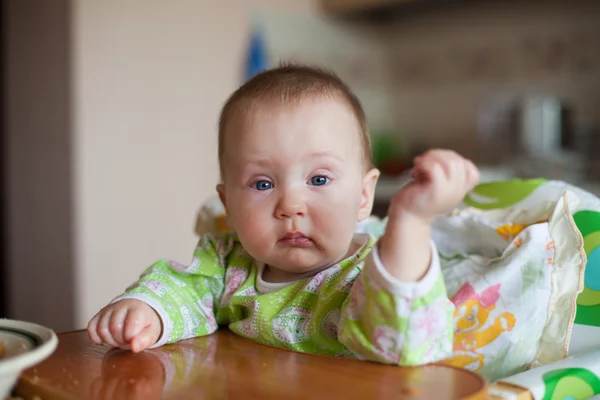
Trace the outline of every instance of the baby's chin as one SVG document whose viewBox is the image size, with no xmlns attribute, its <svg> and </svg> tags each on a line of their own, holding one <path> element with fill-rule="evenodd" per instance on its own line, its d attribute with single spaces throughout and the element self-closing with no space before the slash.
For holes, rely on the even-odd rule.
<svg viewBox="0 0 600 400">
<path fill-rule="evenodd" d="M 277 249 L 269 255 L 270 260 L 265 262 L 265 264 L 273 266 L 282 271 L 298 274 L 306 274 L 312 271 L 317 272 L 335 264 L 348 257 L 356 250 L 352 242 L 346 247 L 334 249 L 335 248 L 324 249 L 316 246 L 309 248 L 289 248 L 285 250 Z"/>
<path fill-rule="evenodd" d="M 331 259 L 324 257 L 306 257 L 302 258 L 295 256 L 293 257 L 278 257 L 264 263 L 269 266 L 269 267 L 275 269 L 284 274 L 287 274 L 291 276 L 298 275 L 309 275 L 312 273 L 316 274 L 326 268 L 335 264 L 335 259 Z"/>
</svg>

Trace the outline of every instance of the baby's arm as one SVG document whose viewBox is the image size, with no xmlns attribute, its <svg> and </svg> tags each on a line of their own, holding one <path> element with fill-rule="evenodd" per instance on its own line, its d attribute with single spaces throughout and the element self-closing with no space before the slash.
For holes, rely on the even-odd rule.
<svg viewBox="0 0 600 400">
<path fill-rule="evenodd" d="M 454 307 L 447 296 L 434 243 L 427 243 L 431 248 L 432 260 L 420 282 L 402 282 L 392 276 L 382 264 L 376 246 L 367 259 L 364 269 L 353 285 L 350 295 L 343 307 L 338 335 L 340 342 L 360 358 L 399 365 L 419 365 L 438 361 L 448 356 L 452 350 L 453 317 Z"/>
<path fill-rule="evenodd" d="M 408 282 L 417 281 L 424 276 L 430 264 L 431 256 L 430 246 L 431 234 L 431 223 L 434 218 L 456 206 L 476 184 L 479 178 L 479 172 L 472 162 L 451 151 L 445 150 L 432 150 L 414 159 L 413 181 L 401 188 L 392 199 L 388 211 L 388 221 L 385 232 L 378 243 L 381 262 L 392 276 L 401 281 Z"/>
<path fill-rule="evenodd" d="M 138 282 L 128 288 L 126 292 L 100 311 L 89 323 L 88 330 L 91 339 L 97 343 L 103 342 L 116 347 L 130 348 L 134 351 L 141 351 L 149 347 L 155 347 L 187 338 L 209 334 L 217 330 L 216 309 L 222 296 L 225 276 L 225 259 L 232 246 L 231 235 L 217 238 L 207 235 L 202 237 L 194 255 L 192 263 L 187 266 L 164 260 L 157 262 L 144 273 Z"/>
<path fill-rule="evenodd" d="M 367 260 L 364 271 L 359 277 L 343 310 L 339 333 L 340 341 L 358 356 L 379 361 L 404 365 L 415 365 L 437 361 L 448 355 L 452 349 L 453 306 L 447 297 L 436 249 L 431 239 L 431 223 L 435 217 L 448 211 L 457 204 L 478 181 L 478 171 L 472 163 L 452 151 L 432 150 L 415 159 L 412 182 L 401 188 L 390 203 L 386 230 Z"/>
</svg>

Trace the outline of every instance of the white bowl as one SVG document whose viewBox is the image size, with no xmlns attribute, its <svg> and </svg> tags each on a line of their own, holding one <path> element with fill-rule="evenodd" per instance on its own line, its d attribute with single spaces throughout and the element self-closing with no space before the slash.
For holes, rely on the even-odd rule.
<svg viewBox="0 0 600 400">
<path fill-rule="evenodd" d="M 27 322 L 4 319 L 0 319 L 0 344 L 5 345 L 5 354 L 0 360 L 0 399 L 7 397 L 22 371 L 35 365 L 42 361 L 52 354 L 57 347 L 58 341 L 56 334 L 51 330 L 39 325 Z"/>
</svg>

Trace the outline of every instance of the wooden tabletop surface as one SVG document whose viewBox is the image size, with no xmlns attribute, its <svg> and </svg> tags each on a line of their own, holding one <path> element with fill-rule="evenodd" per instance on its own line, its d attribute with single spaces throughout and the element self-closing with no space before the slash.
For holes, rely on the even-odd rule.
<svg viewBox="0 0 600 400">
<path fill-rule="evenodd" d="M 295 353 L 258 344 L 225 330 L 221 330 L 212 335 L 185 341 L 136 354 L 93 344 L 84 331 L 60 334 L 58 349 L 48 360 L 24 372 L 13 394 L 26 399 L 61 400 L 180 399 L 278 398 L 295 399 L 315 398 L 373 399 L 461 399 L 482 400 L 487 398 L 487 384 L 479 375 L 448 366 L 434 365 L 415 368 L 404 368 L 382 365 L 364 361 L 334 358 Z"/>
</svg>

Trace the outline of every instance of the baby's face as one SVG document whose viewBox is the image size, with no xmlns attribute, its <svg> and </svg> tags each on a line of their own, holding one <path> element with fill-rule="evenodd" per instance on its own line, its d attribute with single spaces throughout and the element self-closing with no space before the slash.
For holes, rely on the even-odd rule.
<svg viewBox="0 0 600 400">
<path fill-rule="evenodd" d="M 218 188 L 227 209 L 230 224 L 237 233 L 242 244 L 251 256 L 282 272 L 294 274 L 305 273 L 336 262 L 347 255 L 357 221 L 366 218 L 370 212 L 377 172 L 373 170 L 365 173 L 362 161 L 362 151 L 357 123 L 349 108 L 342 103 L 329 99 L 304 101 L 298 106 L 262 106 L 249 121 L 232 124 L 225 137 L 224 169 L 223 184 Z"/>
</svg>

